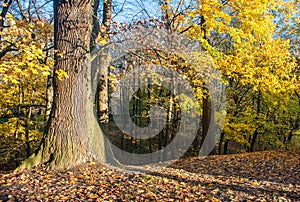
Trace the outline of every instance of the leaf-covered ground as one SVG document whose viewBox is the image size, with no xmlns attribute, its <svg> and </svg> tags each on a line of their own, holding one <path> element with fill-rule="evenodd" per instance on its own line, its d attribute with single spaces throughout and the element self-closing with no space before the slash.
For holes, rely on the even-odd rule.
<svg viewBox="0 0 300 202">
<path fill-rule="evenodd" d="M 5 201 L 300 201 L 300 161 L 299 156 L 300 152 L 287 153 L 273 152 L 261 152 L 256 153 L 221 156 L 198 157 L 196 158 L 182 159 L 174 163 L 168 168 L 152 167 L 152 173 L 148 174 L 142 173 L 129 173 L 95 164 L 91 163 L 80 166 L 74 169 L 62 172 L 52 171 L 46 171 L 41 167 L 16 173 L 4 174 L 0 175 L 0 200 Z M 140 168 L 146 171 L 150 167 Z"/>
</svg>

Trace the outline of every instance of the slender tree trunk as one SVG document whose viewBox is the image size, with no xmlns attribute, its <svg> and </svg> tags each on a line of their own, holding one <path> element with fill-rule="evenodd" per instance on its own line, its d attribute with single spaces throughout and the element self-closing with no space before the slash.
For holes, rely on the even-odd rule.
<svg viewBox="0 0 300 202">
<path fill-rule="evenodd" d="M 53 73 L 51 72 L 52 73 L 48 76 L 47 80 L 46 89 L 46 106 L 44 119 L 45 123 L 49 118 L 52 107 L 53 91 L 53 81 L 52 83 L 53 77 Z"/>
<path fill-rule="evenodd" d="M 100 80 L 98 84 L 98 90 L 97 88 L 98 94 L 99 103 L 98 107 L 99 117 L 99 121 L 104 124 L 106 124 L 109 122 L 108 109 L 108 67 L 109 65 L 107 61 L 108 61 L 108 53 L 106 53 L 106 50 L 104 50 L 100 58 L 100 70 L 101 74 L 100 76 Z"/>
<path fill-rule="evenodd" d="M 93 0 L 93 8 L 92 25 L 92 31 L 90 41 L 90 48 L 92 53 L 93 51 L 96 47 L 96 39 L 98 36 L 100 32 L 100 27 L 98 17 L 98 10 L 100 2 L 100 0 Z"/>
<path fill-rule="evenodd" d="M 25 136 L 26 148 L 26 152 L 28 158 L 31 154 L 30 139 L 29 135 L 30 129 L 30 123 L 32 112 L 32 108 L 33 100 L 35 92 L 33 89 L 30 100 L 30 105 L 26 110 L 25 127 Z"/>
<path fill-rule="evenodd" d="M 257 128 L 254 132 L 250 145 L 250 150 L 248 151 L 253 152 L 254 150 L 254 148 L 258 134 Z"/>
<path fill-rule="evenodd" d="M 206 154 L 208 155 L 210 149 L 209 147 L 210 144 L 214 144 L 214 140 L 212 136 L 210 135 L 208 135 L 210 123 L 214 116 L 211 99 L 209 94 L 209 90 L 206 88 L 204 88 L 204 95 L 205 95 L 202 100 L 203 104 L 202 110 L 203 108 L 202 115 L 202 132 L 201 147 L 200 151 L 202 154 Z M 203 34 L 203 39 L 207 40 L 209 44 L 210 42 L 210 41 L 206 34 L 207 30 L 206 29 L 205 20 L 204 16 L 201 16 L 201 22 L 200 20 L 201 30 L 201 34 Z M 207 144 L 204 144 L 206 137 L 207 139 Z M 206 49 L 204 48 L 203 48 L 204 50 Z"/>
<path fill-rule="evenodd" d="M 31 154 L 30 138 L 29 136 L 30 126 L 30 122 L 32 110 L 32 106 L 29 106 L 26 110 L 25 126 L 25 134 L 26 150 L 26 155 L 28 158 Z"/>
<path fill-rule="evenodd" d="M 250 150 L 248 151 L 252 152 L 254 151 L 254 147 L 258 136 L 258 128 L 256 128 L 252 137 L 250 144 Z M 258 95 L 256 103 L 257 105 L 257 109 L 256 114 L 257 112 L 257 117 L 259 116 L 261 109 L 260 111 L 261 107 L 261 92 L 258 92 Z"/>
<path fill-rule="evenodd" d="M 203 153 L 204 154 L 208 154 L 209 152 L 209 143 L 211 142 L 210 139 L 211 139 L 210 135 L 208 135 L 210 124 L 213 114 L 212 112 L 211 101 L 210 97 L 207 94 L 206 96 L 208 97 L 203 97 L 203 103 L 202 120 L 202 133 L 201 146 L 201 150 Z M 209 138 L 207 142 L 207 144 L 204 144 L 205 139 L 206 139 Z"/>
<path fill-rule="evenodd" d="M 228 148 L 229 142 L 227 139 L 224 143 L 223 155 L 229 154 L 228 153 Z"/>
<path fill-rule="evenodd" d="M 100 60 L 100 68 L 101 76 L 98 88 L 99 92 L 99 119 L 101 123 L 107 124 L 109 121 L 109 115 L 108 111 L 109 107 L 108 96 L 108 90 L 109 86 L 108 81 L 108 69 L 109 65 L 108 60 L 108 51 L 106 48 L 101 55 Z M 105 37 L 108 41 L 109 37 L 110 29 L 112 17 L 112 0 L 105 0 L 103 3 L 103 22 L 102 22 L 104 29 L 100 30 L 102 31 L 101 33 L 102 37 Z"/>
<path fill-rule="evenodd" d="M 298 113 L 297 116 L 296 121 L 294 127 L 289 133 L 287 139 L 287 143 L 290 144 L 292 140 L 293 136 L 293 131 L 296 130 L 300 129 L 300 113 Z M 298 105 L 300 108 L 300 94 L 295 91 L 295 94 L 298 99 Z"/>
<path fill-rule="evenodd" d="M 177 130 L 176 130 L 178 122 L 177 119 L 179 118 L 179 114 L 177 112 L 176 106 L 176 102 L 174 98 L 173 97 L 175 94 L 174 88 L 172 93 L 171 91 L 171 100 L 170 108 L 171 126 L 172 128 L 170 130 L 171 135 L 170 138 L 171 142 L 175 138 Z M 175 157 L 175 153 L 177 149 L 176 143 L 172 145 L 171 152 L 171 158 L 174 159 Z M 172 77 L 172 86 L 176 86 L 175 80 L 173 74 Z"/>
<path fill-rule="evenodd" d="M 20 169 L 42 163 L 46 163 L 49 169 L 66 169 L 85 162 L 93 160 L 97 160 L 105 162 L 106 158 L 105 145 L 103 133 L 99 126 L 93 110 L 94 97 L 92 89 L 91 74 L 90 41 L 92 26 L 92 6 L 90 1 L 84 0 L 71 0 L 67 1 L 61 0 L 55 0 L 54 3 L 54 47 L 56 51 L 64 56 L 60 57 L 56 56 L 54 69 L 58 70 L 62 69 L 67 73 L 68 77 L 60 81 L 55 74 L 53 85 L 54 89 L 53 106 L 49 119 L 47 133 L 41 146 L 39 151 L 26 160 L 19 168 Z"/>
<path fill-rule="evenodd" d="M 223 154 L 222 153 L 222 147 L 224 140 L 225 133 L 223 132 L 222 131 L 220 138 L 218 152 L 219 155 Z"/>
<path fill-rule="evenodd" d="M 293 131 L 291 130 L 288 135 L 287 142 L 287 143 L 291 143 L 291 142 L 293 135 Z"/>
<path fill-rule="evenodd" d="M 172 132 L 172 111 L 173 103 L 172 92 L 170 95 L 169 101 L 169 105 L 167 109 L 167 118 L 166 123 L 165 136 L 164 147 L 168 146 L 169 136 Z M 168 155 L 169 155 L 167 151 L 168 150 L 164 150 L 164 154 L 163 155 L 164 159 L 168 159 Z"/>
<path fill-rule="evenodd" d="M 149 110 L 151 106 L 151 88 L 152 88 L 150 84 L 148 84 L 147 87 L 147 104 Z M 148 140 L 148 143 L 149 153 L 152 153 L 152 142 L 150 137 Z M 161 132 L 157 135 L 159 136 L 158 139 L 158 145 L 160 151 L 161 148 L 161 134 L 162 136 Z M 148 78 L 148 83 L 150 83 L 150 78 Z"/>
<path fill-rule="evenodd" d="M 96 96 L 98 100 L 97 103 L 97 109 L 99 121 L 104 124 L 103 126 L 106 130 L 107 128 L 107 124 L 109 119 L 108 116 L 108 61 L 108 53 L 107 49 L 106 49 L 101 52 L 100 57 L 97 57 L 95 66 L 96 64 L 100 69 L 100 80 L 98 83 L 97 88 L 97 92 Z M 95 48 L 96 48 L 96 39 L 100 32 L 102 37 L 108 38 L 109 28 L 111 26 L 105 26 L 105 27 L 104 31 L 100 29 L 99 21 L 97 16 L 98 14 L 98 9 L 100 2 L 99 0 L 94 0 L 93 15 L 93 25 L 91 38 L 91 42 L 90 47 L 92 53 Z M 106 6 L 108 1 L 104 1 L 103 24 L 107 25 L 109 21 L 108 20 L 107 15 L 111 15 L 111 11 L 109 10 L 110 8 Z"/>
</svg>

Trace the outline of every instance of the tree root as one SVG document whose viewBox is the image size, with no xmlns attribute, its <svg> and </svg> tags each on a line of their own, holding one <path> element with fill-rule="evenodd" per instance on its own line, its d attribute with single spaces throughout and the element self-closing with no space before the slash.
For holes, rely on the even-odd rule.
<svg viewBox="0 0 300 202">
<path fill-rule="evenodd" d="M 38 153 L 34 153 L 28 158 L 21 163 L 14 171 L 15 172 L 21 171 L 27 169 L 31 168 L 32 167 L 43 163 L 42 160 L 42 153 L 40 150 Z"/>
</svg>

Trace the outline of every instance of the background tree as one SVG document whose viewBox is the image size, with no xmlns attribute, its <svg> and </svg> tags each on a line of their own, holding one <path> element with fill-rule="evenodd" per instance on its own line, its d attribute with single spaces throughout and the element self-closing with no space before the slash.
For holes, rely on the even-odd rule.
<svg viewBox="0 0 300 202">
<path fill-rule="evenodd" d="M 17 10 L 12 10 L 9 8 L 16 8 L 17 4 L 4 4 L 3 10 L 6 10 L 6 15 L 2 19 L 3 26 L 0 33 L 1 40 L 0 47 L 1 56 L 0 73 L 1 98 L 0 105 L 0 123 L 1 139 L 4 143 L 1 143 L 1 167 L 3 161 L 10 161 L 18 165 L 20 161 L 33 152 L 39 143 L 45 123 L 46 117 L 44 112 L 47 111 L 47 92 L 46 88 L 47 78 L 51 75 L 53 62 L 53 58 L 50 51 L 52 36 L 52 25 L 44 19 L 39 16 L 24 16 L 24 18 L 17 18 L 18 14 Z"/>
<path fill-rule="evenodd" d="M 109 65 L 108 60 L 109 62 L 109 56 L 108 49 L 104 49 L 106 50 L 102 51 L 101 56 L 99 59 L 100 69 L 100 81 L 98 85 L 98 89 L 97 90 L 99 103 L 98 105 L 99 121 L 104 124 L 106 125 L 108 123 L 109 119 L 109 90 L 108 79 Z M 100 37 L 107 41 L 109 41 L 111 33 L 112 15 L 112 0 L 105 0 L 107 1 L 103 1 L 103 14 L 101 30 L 101 35 Z"/>
</svg>

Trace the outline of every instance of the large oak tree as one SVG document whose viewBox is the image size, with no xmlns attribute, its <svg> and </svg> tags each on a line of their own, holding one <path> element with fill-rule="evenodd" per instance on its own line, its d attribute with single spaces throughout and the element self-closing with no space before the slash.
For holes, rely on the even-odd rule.
<svg viewBox="0 0 300 202">
<path fill-rule="evenodd" d="M 57 71 L 65 71 L 67 75 L 64 79 L 60 79 L 55 75 L 54 82 L 54 88 L 53 107 L 45 136 L 39 150 L 22 164 L 19 169 L 43 163 L 46 163 L 47 167 L 53 169 L 66 169 L 84 162 L 95 160 L 105 162 L 107 155 L 105 151 L 105 139 L 94 112 L 94 102 L 93 77 L 98 75 L 92 75 L 91 68 L 90 43 L 91 42 L 93 10 L 94 1 L 88 0 L 54 0 L 54 27 L 55 69 Z"/>
</svg>

